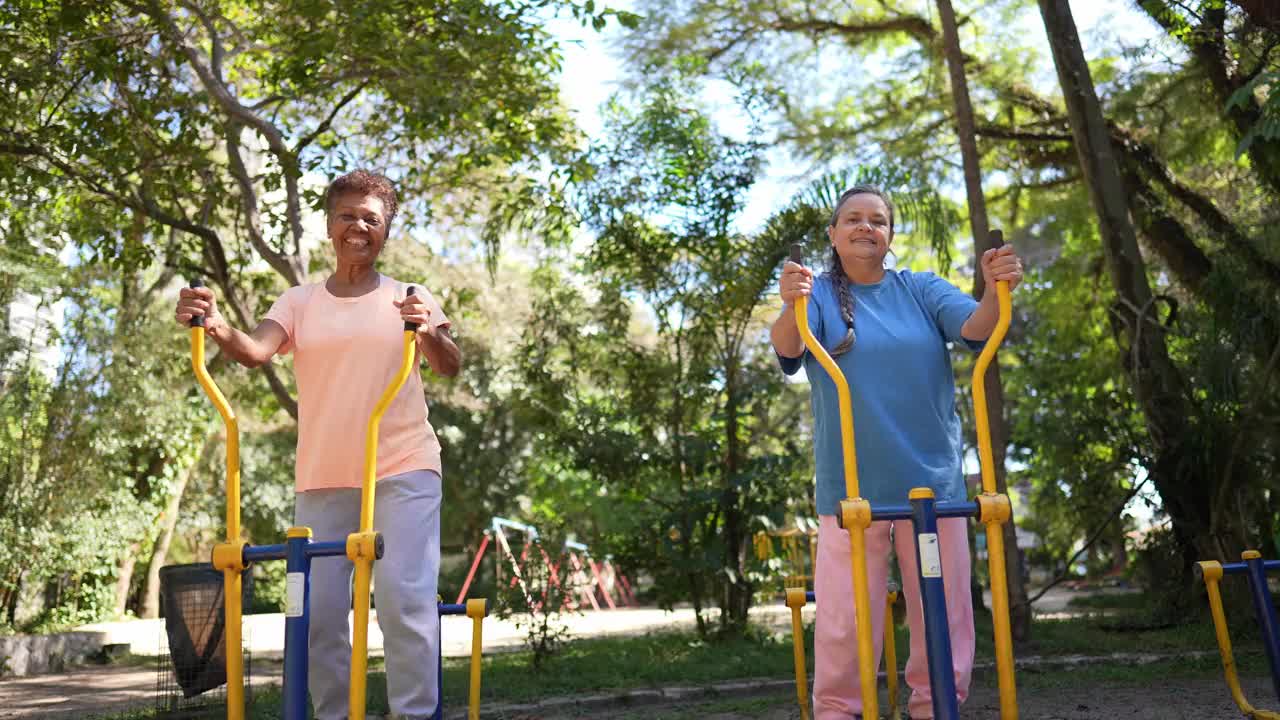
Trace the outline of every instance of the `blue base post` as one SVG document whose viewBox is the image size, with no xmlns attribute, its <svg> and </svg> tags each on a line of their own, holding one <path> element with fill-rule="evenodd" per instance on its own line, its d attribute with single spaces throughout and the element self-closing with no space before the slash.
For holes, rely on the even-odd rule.
<svg viewBox="0 0 1280 720">
<path fill-rule="evenodd" d="M 285 649 L 283 688 L 284 699 L 283 720 L 307 720 L 309 713 L 308 691 L 309 593 L 309 580 L 312 557 L 346 556 L 346 541 L 326 542 L 312 542 L 310 528 L 289 528 L 286 544 L 265 546 L 247 546 L 244 551 L 245 565 L 255 562 L 285 559 L 287 575 Z"/>
<path fill-rule="evenodd" d="M 308 662 L 310 558 L 306 551 L 311 542 L 309 529 L 305 534 L 295 534 L 292 529 L 286 542 L 286 616 L 283 690 L 284 698 L 283 716 L 285 720 L 306 720 L 308 713 L 308 683 L 307 668 Z"/>
<path fill-rule="evenodd" d="M 911 502 L 916 544 L 917 561 L 926 634 L 926 644 L 934 720 L 955 720 L 959 718 L 954 678 L 952 651 L 950 644 L 945 592 L 938 542 L 937 516 L 932 491 L 913 490 Z"/>
</svg>

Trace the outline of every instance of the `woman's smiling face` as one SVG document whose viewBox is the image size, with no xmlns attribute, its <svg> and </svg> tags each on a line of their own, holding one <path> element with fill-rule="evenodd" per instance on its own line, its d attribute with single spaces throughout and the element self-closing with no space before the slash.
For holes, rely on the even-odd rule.
<svg viewBox="0 0 1280 720">
<path fill-rule="evenodd" d="M 385 207 L 382 199 L 376 196 L 359 193 L 345 193 L 337 198 L 329 218 L 329 234 L 340 265 L 363 265 L 372 264 L 382 250 L 386 236 Z"/>
<path fill-rule="evenodd" d="M 882 264 L 892 241 L 891 217 L 889 208 L 879 196 L 868 193 L 860 193 L 848 197 L 838 210 L 834 225 L 828 227 L 828 237 L 843 263 L 872 263 L 878 266 Z"/>
</svg>

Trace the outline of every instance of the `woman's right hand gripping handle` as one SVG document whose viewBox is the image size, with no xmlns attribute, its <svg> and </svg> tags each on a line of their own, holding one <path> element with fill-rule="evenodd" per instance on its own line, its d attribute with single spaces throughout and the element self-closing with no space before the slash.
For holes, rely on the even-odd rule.
<svg viewBox="0 0 1280 720">
<path fill-rule="evenodd" d="M 793 247 L 790 259 L 784 263 L 779 282 L 780 295 L 783 302 L 783 310 L 771 329 L 771 339 L 775 349 L 779 355 L 789 358 L 801 357 L 805 350 L 803 340 L 797 327 L 794 306 L 800 298 L 809 296 L 813 287 L 813 271 L 801 264 L 803 259 L 797 247 Z"/>
<path fill-rule="evenodd" d="M 178 323 L 185 327 L 209 327 L 207 320 L 211 318 L 218 322 L 221 317 L 218 312 L 216 299 L 212 290 L 203 286 L 201 280 L 191 280 L 191 287 L 181 289 L 176 305 L 175 318 Z"/>
<path fill-rule="evenodd" d="M 791 256 L 784 264 L 779 283 L 780 295 L 785 306 L 791 307 L 796 300 L 811 293 L 813 285 L 813 271 L 801 264 L 802 258 L 798 256 L 797 251 L 793 249 Z"/>
</svg>

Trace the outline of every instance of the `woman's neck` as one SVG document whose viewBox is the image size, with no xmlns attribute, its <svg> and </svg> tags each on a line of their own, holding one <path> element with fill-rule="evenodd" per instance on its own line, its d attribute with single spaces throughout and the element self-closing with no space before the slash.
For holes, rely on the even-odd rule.
<svg viewBox="0 0 1280 720">
<path fill-rule="evenodd" d="M 372 265 L 340 265 L 326 282 L 326 287 L 330 293 L 337 297 L 357 297 L 371 292 L 379 286 L 378 274 Z"/>
<path fill-rule="evenodd" d="M 861 262 L 842 259 L 841 264 L 846 276 L 852 283 L 862 285 L 874 284 L 883 280 L 885 273 L 882 261 L 876 262 Z"/>
</svg>

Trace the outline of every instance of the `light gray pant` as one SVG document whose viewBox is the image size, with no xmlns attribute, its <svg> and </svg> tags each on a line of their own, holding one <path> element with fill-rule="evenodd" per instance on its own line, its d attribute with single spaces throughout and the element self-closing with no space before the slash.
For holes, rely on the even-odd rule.
<svg viewBox="0 0 1280 720">
<path fill-rule="evenodd" d="M 391 712 L 411 720 L 428 720 L 437 707 L 437 681 L 440 625 L 437 604 L 437 589 L 440 547 L 441 476 L 433 471 L 419 470 L 379 480 L 376 485 L 374 528 L 385 539 L 385 555 L 373 564 L 377 619 L 383 635 L 388 699 Z M 309 687 L 316 720 L 345 720 L 348 715 L 351 644 L 348 613 L 351 606 L 353 565 L 345 556 L 317 558 L 313 561 L 310 582 Z M 345 540 L 348 534 L 359 529 L 360 489 L 312 490 L 296 494 L 295 523 L 312 529 L 316 541 Z"/>
</svg>

